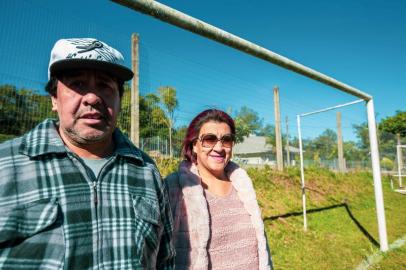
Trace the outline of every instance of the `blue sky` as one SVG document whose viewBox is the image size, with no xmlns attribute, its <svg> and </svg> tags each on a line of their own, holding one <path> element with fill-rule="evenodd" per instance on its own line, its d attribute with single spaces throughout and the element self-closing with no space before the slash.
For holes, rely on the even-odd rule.
<svg viewBox="0 0 406 270">
<path fill-rule="evenodd" d="M 130 33 L 139 33 L 141 42 L 140 77 L 141 93 L 155 91 L 160 85 L 171 85 L 177 89 L 180 105 L 177 115 L 177 125 L 185 124 L 197 113 L 203 109 L 214 106 L 234 112 L 244 105 L 256 110 L 266 123 L 273 123 L 273 100 L 272 89 L 276 84 L 280 89 L 282 119 L 289 118 L 289 130 L 292 135 L 296 135 L 296 114 L 315 110 L 355 100 L 352 96 L 238 51 L 165 23 L 109 1 L 81 1 L 24 0 L 20 1 L 1 1 L 0 58 L 0 83 L 14 83 L 20 86 L 42 89 L 47 79 L 47 66 L 50 50 L 56 40 L 62 37 L 95 37 L 107 42 L 122 51 L 128 64 L 130 63 Z M 406 2 L 401 0 L 385 1 L 370 0 L 314 1 L 234 1 L 228 0 L 182 1 L 162 1 L 160 2 L 225 30 L 357 88 L 373 96 L 378 120 L 395 114 L 396 110 L 406 110 L 406 16 Z M 316 136 L 326 128 L 335 128 L 335 112 L 312 116 L 303 120 L 304 136 Z M 354 135 L 351 126 L 367 121 L 363 103 L 341 110 L 343 116 L 344 138 L 353 139 Z"/>
</svg>

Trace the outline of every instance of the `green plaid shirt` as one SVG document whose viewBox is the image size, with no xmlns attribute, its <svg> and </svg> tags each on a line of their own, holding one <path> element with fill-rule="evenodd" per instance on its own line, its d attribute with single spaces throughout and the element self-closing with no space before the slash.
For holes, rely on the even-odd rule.
<svg viewBox="0 0 406 270">
<path fill-rule="evenodd" d="M 172 240 L 172 219 L 169 208 L 167 192 L 163 185 L 158 171 L 153 161 L 145 154 L 139 150 L 117 129 L 114 133 L 116 148 L 114 156 L 107 162 L 96 179 L 80 158 L 66 148 L 58 134 L 53 120 L 46 120 L 24 136 L 0 145 L 0 269 L 174 269 L 174 250 Z"/>
</svg>

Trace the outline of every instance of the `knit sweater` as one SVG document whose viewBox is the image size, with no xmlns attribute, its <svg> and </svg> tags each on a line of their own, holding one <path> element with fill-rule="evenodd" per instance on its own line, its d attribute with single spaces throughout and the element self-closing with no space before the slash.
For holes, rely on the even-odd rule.
<svg viewBox="0 0 406 270">
<path fill-rule="evenodd" d="M 167 177 L 164 182 L 169 191 L 171 209 L 174 217 L 174 239 L 176 251 L 176 269 L 209 269 L 208 247 L 210 235 L 210 220 L 208 208 L 200 178 L 196 166 L 189 162 L 185 161 L 180 164 L 178 172 L 172 174 Z M 267 243 L 264 227 L 252 182 L 245 170 L 242 169 L 236 164 L 230 161 L 225 170 L 241 202 L 248 213 L 256 234 L 259 265 L 259 270 L 272 269 L 272 262 Z"/>
<path fill-rule="evenodd" d="M 232 188 L 230 193 L 226 196 L 216 196 L 205 190 L 205 195 L 208 207 L 210 219 L 210 235 L 208 245 L 209 267 L 213 270 L 247 270 L 258 269 L 258 256 L 257 241 L 254 227 L 251 222 L 250 217 L 239 198 L 234 188 Z"/>
</svg>

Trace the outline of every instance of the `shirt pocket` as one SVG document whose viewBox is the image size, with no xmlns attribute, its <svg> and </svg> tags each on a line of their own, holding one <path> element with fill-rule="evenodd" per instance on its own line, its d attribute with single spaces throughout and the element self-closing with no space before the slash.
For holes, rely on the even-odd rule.
<svg viewBox="0 0 406 270">
<path fill-rule="evenodd" d="M 135 245 L 137 246 L 137 250 L 140 251 L 139 257 L 144 267 L 150 267 L 154 268 L 156 264 L 156 257 L 158 252 L 160 239 L 162 234 L 163 228 L 162 224 L 160 220 L 160 216 L 159 205 L 157 201 L 144 198 L 144 197 L 134 195 L 132 198 L 135 216 L 135 234 L 134 232 L 135 240 Z"/>
<path fill-rule="evenodd" d="M 0 257 L 4 259 L 0 263 L 0 268 L 13 269 L 17 265 L 24 265 L 24 268 L 30 269 L 49 268 L 57 269 L 62 268 L 65 250 L 62 222 L 63 218 L 61 212 L 60 207 L 56 199 L 43 199 L 14 207 L 5 208 L 0 211 Z"/>
</svg>

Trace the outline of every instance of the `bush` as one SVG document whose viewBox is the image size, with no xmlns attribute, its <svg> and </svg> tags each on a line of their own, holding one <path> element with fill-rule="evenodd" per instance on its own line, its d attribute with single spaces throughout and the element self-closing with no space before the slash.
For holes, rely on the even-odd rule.
<svg viewBox="0 0 406 270">
<path fill-rule="evenodd" d="M 159 170 L 163 178 L 164 178 L 170 174 L 177 171 L 180 163 L 180 160 L 176 158 L 171 158 L 155 157 L 154 159 Z"/>
<path fill-rule="evenodd" d="M 394 167 L 394 162 L 390 159 L 386 157 L 383 157 L 380 163 L 382 168 L 383 169 L 388 170 L 392 170 Z"/>
</svg>

